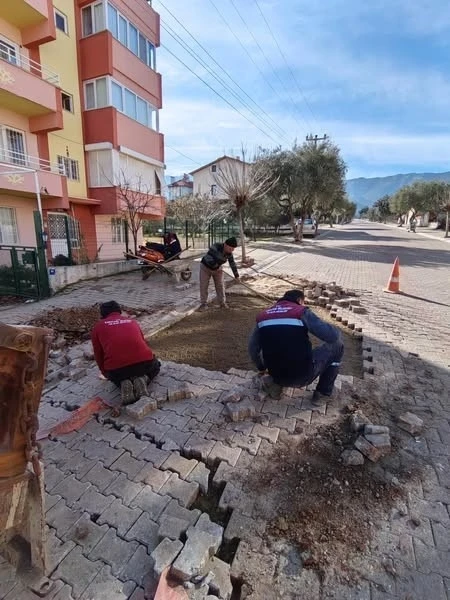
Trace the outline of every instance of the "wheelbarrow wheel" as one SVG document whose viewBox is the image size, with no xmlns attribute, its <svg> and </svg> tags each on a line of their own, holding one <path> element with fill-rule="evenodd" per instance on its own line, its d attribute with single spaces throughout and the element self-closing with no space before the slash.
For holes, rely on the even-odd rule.
<svg viewBox="0 0 450 600">
<path fill-rule="evenodd" d="M 188 268 L 180 273 L 182 281 L 188 281 L 191 279 L 192 275 L 192 271 Z"/>
</svg>

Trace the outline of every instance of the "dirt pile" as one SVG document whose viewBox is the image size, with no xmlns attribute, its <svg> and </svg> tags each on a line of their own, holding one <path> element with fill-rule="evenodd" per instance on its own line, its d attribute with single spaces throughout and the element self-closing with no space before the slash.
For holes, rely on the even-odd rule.
<svg viewBox="0 0 450 600">
<path fill-rule="evenodd" d="M 99 304 L 94 304 L 96 305 L 85 307 L 55 308 L 55 309 L 41 313 L 30 321 L 29 325 L 40 327 L 47 327 L 54 330 L 58 334 L 54 342 L 57 347 L 61 347 L 65 345 L 70 345 L 87 340 L 90 336 L 90 332 L 95 324 L 99 319 Z M 155 307 L 151 309 L 138 309 L 122 306 L 122 313 L 136 318 L 145 314 L 152 314 L 159 308 Z"/>
</svg>

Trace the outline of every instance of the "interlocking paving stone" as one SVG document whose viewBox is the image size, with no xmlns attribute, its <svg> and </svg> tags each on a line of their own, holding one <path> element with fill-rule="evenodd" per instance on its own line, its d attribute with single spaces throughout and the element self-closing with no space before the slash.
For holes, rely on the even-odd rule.
<svg viewBox="0 0 450 600">
<path fill-rule="evenodd" d="M 104 566 L 82 595 L 81 600 L 127 600 L 129 594 L 127 588 L 128 586 L 112 575 L 110 566 Z"/>
<path fill-rule="evenodd" d="M 141 514 L 142 510 L 135 508 L 130 508 L 122 504 L 121 499 L 116 499 L 100 516 L 97 521 L 98 526 L 105 523 L 117 529 L 119 535 L 124 536 L 136 521 Z"/>
<path fill-rule="evenodd" d="M 151 574 L 153 570 L 153 562 L 145 546 L 139 545 L 134 554 L 124 566 L 120 572 L 120 578 L 124 581 L 130 580 L 134 582 L 138 585 L 142 585 L 147 574 Z"/>
<path fill-rule="evenodd" d="M 161 471 L 160 469 L 156 469 L 151 463 L 144 463 L 145 465 L 140 472 L 136 475 L 135 480 L 143 483 L 150 486 L 154 492 L 158 492 L 170 477 L 170 471 Z"/>
<path fill-rule="evenodd" d="M 138 473 L 142 470 L 143 464 L 141 460 L 138 460 L 132 457 L 128 451 L 125 451 L 115 462 L 111 464 L 110 468 L 113 470 L 120 471 L 126 475 L 130 479 L 134 479 Z"/>
<path fill-rule="evenodd" d="M 210 453 L 208 457 L 208 462 L 212 463 L 223 460 L 227 462 L 232 466 L 235 466 L 238 459 L 242 451 L 240 448 L 230 448 L 229 446 L 225 446 L 221 441 L 217 441 Z"/>
<path fill-rule="evenodd" d="M 91 487 L 80 497 L 79 501 L 75 503 L 74 507 L 78 508 L 91 514 L 103 512 L 116 498 L 112 495 L 107 496 L 100 493 L 93 487 Z"/>
<path fill-rule="evenodd" d="M 132 556 L 138 547 L 138 542 L 127 541 L 118 536 L 114 528 L 111 527 L 89 554 L 90 560 L 101 560 L 111 566 L 111 571 L 114 576 L 118 576 L 128 561 Z"/>
<path fill-rule="evenodd" d="M 169 496 L 163 494 L 161 489 L 161 495 L 154 492 L 148 487 L 144 487 L 140 493 L 134 499 L 130 506 L 137 507 L 148 513 L 148 514 L 152 520 L 156 521 L 166 507 L 170 500 Z"/>
<path fill-rule="evenodd" d="M 67 506 L 64 499 L 62 499 L 46 512 L 46 517 L 47 523 L 52 527 L 56 529 L 58 537 L 62 537 L 82 515 L 82 511 L 78 509 L 72 509 Z"/>
<path fill-rule="evenodd" d="M 154 467 L 159 468 L 165 461 L 170 456 L 170 452 L 159 449 L 155 444 L 150 443 L 148 447 L 138 456 L 139 460 L 145 460 L 152 463 Z"/>
<path fill-rule="evenodd" d="M 199 492 L 199 485 L 196 483 L 192 483 L 186 482 L 179 478 L 178 474 L 172 473 L 169 479 L 160 490 L 161 494 L 166 494 L 177 500 L 183 506 L 189 508 L 195 501 Z"/>
<path fill-rule="evenodd" d="M 158 531 L 159 525 L 150 519 L 148 513 L 144 512 L 126 534 L 125 537 L 128 540 L 134 540 L 146 545 L 150 553 L 155 549 L 159 542 Z"/>
<path fill-rule="evenodd" d="M 108 486 L 104 492 L 106 494 L 111 494 L 121 499 L 125 505 L 130 505 L 134 498 L 141 492 L 144 487 L 142 483 L 130 481 L 126 475 L 121 472 L 115 480 Z"/>
<path fill-rule="evenodd" d="M 66 540 L 70 540 L 83 547 L 83 554 L 87 555 L 99 542 L 109 529 L 108 525 L 105 524 L 101 526 L 92 521 L 89 514 L 85 513 L 64 535 L 61 539 Z"/>
<path fill-rule="evenodd" d="M 203 463 L 199 462 L 193 470 L 189 474 L 186 479 L 188 482 L 197 483 L 199 486 L 201 492 L 206 495 L 208 492 L 209 484 L 210 470 Z"/>
<path fill-rule="evenodd" d="M 179 504 L 177 500 L 172 499 L 168 504 L 158 520 L 161 523 L 162 520 L 169 516 L 172 516 L 179 519 L 187 521 L 192 525 L 196 523 L 201 514 L 201 512 L 197 509 L 192 509 L 190 510 L 183 507 Z"/>
<path fill-rule="evenodd" d="M 101 562 L 94 562 L 83 556 L 79 546 L 75 546 L 71 552 L 67 555 L 59 565 L 53 576 L 60 579 L 71 586 L 74 599 L 78 600 L 99 572 L 103 565 Z"/>
<path fill-rule="evenodd" d="M 165 568 L 172 564 L 182 549 L 184 544 L 178 540 L 170 540 L 166 538 L 160 542 L 160 543 L 155 550 L 150 554 L 154 562 L 154 571 L 159 577 Z"/>
<path fill-rule="evenodd" d="M 133 433 L 129 433 L 126 437 L 122 438 L 116 445 L 116 447 L 125 449 L 130 453 L 132 457 L 136 458 L 145 451 L 149 444 L 150 443 L 138 439 Z"/>
<path fill-rule="evenodd" d="M 187 477 L 193 470 L 197 465 L 198 461 L 193 459 L 189 460 L 181 456 L 179 452 L 172 452 L 171 454 L 161 467 L 162 470 L 169 470 L 174 472 L 178 474 L 182 479 L 186 479 Z"/>
<path fill-rule="evenodd" d="M 80 479 L 83 481 L 87 481 L 94 485 L 100 492 L 104 492 L 109 485 L 116 479 L 119 477 L 119 473 L 111 470 L 104 467 L 102 463 L 97 462 L 90 471 L 89 471 Z"/>
</svg>

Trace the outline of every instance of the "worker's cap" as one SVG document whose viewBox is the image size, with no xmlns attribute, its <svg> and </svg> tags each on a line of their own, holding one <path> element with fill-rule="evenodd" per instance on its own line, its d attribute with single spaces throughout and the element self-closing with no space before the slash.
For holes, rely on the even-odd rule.
<svg viewBox="0 0 450 600">
<path fill-rule="evenodd" d="M 231 247 L 236 248 L 238 244 L 237 241 L 236 237 L 233 236 L 225 240 L 225 244 L 226 244 Z"/>
</svg>

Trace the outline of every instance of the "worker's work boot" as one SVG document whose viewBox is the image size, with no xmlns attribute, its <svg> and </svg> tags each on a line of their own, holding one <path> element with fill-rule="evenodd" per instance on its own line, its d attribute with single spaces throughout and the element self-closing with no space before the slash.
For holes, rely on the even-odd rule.
<svg viewBox="0 0 450 600">
<path fill-rule="evenodd" d="M 279 399 L 281 395 L 282 391 L 282 386 L 274 382 L 272 377 L 269 375 L 263 375 L 261 378 L 261 389 L 274 399 Z"/>
<path fill-rule="evenodd" d="M 229 306 L 226 302 L 222 302 L 220 305 L 220 308 L 224 309 L 228 309 L 229 307 Z"/>
<path fill-rule="evenodd" d="M 198 310 L 202 312 L 207 310 L 208 309 L 208 305 L 206 303 L 202 303 L 199 308 Z"/>
<path fill-rule="evenodd" d="M 121 382 L 121 397 L 122 405 L 127 405 L 134 402 L 135 400 L 133 385 L 131 380 L 128 379 Z"/>
<path fill-rule="evenodd" d="M 325 395 L 320 392 L 321 391 L 315 390 L 312 395 L 311 404 L 316 407 L 320 407 L 325 405 L 332 400 L 332 395 Z"/>
<path fill-rule="evenodd" d="M 134 395 L 136 399 L 137 400 L 141 398 L 143 396 L 147 396 L 148 394 L 146 378 L 145 376 L 141 377 L 136 377 L 133 381 Z"/>
</svg>

